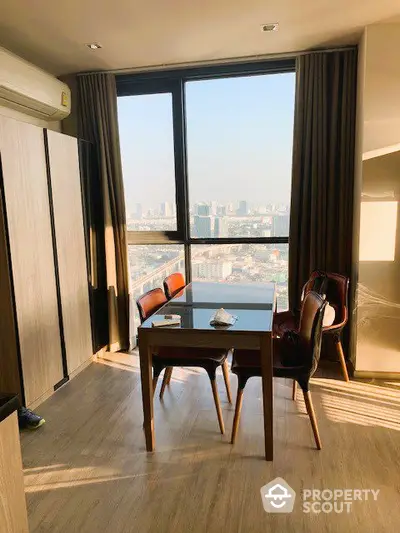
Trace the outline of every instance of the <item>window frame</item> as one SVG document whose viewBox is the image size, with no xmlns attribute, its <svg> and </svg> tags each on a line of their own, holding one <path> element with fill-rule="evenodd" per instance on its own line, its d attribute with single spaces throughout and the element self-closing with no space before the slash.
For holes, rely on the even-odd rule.
<svg viewBox="0 0 400 533">
<path fill-rule="evenodd" d="M 266 74 L 296 73 L 296 67 L 295 58 L 257 62 L 248 62 L 169 70 L 159 69 L 142 73 L 121 74 L 116 76 L 117 97 L 149 94 L 172 93 L 172 101 L 174 149 L 177 226 L 177 231 L 127 231 L 127 239 L 128 245 L 150 245 L 183 244 L 185 253 L 185 273 L 187 282 L 191 281 L 192 277 L 191 258 L 191 245 L 232 244 L 289 244 L 289 236 L 279 237 L 253 237 L 195 238 L 190 236 L 190 214 L 187 160 L 186 121 L 185 104 L 185 83 L 191 81 L 227 78 Z"/>
</svg>

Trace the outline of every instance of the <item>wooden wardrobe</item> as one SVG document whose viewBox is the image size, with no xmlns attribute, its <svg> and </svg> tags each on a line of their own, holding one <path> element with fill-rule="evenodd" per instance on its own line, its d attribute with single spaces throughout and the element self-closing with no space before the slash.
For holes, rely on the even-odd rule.
<svg viewBox="0 0 400 533">
<path fill-rule="evenodd" d="M 1 116 L 0 118 L 0 391 L 18 393 L 23 403 L 28 406 L 36 406 L 92 359 L 92 349 L 81 189 L 77 139 Z"/>
</svg>

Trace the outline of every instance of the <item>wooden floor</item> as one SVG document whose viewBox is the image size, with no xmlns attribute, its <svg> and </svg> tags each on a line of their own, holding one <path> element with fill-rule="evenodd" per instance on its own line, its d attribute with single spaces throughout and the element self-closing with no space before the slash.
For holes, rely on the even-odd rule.
<svg viewBox="0 0 400 533">
<path fill-rule="evenodd" d="M 155 454 L 146 454 L 142 424 L 139 374 L 137 356 L 115 355 L 111 360 L 93 364 L 43 404 L 39 410 L 48 423 L 40 430 L 22 434 L 26 492 L 31 533 L 47 532 L 56 533 L 173 533 L 247 533 L 398 532 L 400 520 L 400 385 L 393 383 L 385 387 L 357 382 L 347 384 L 337 379 L 313 379 L 312 391 L 324 449 L 319 452 L 315 450 L 310 426 L 300 394 L 296 403 L 291 400 L 291 383 L 283 380 L 275 380 L 275 460 L 270 464 L 263 460 L 262 410 L 259 378 L 250 380 L 245 392 L 241 423 L 236 445 L 231 447 L 229 437 L 233 416 L 233 406 L 227 404 L 222 375 L 217 376 L 227 434 L 220 436 L 209 382 L 204 371 L 176 369 L 163 403 L 155 399 L 156 438 L 157 446 Z M 354 502 L 351 514 L 303 514 L 299 495 L 292 514 L 270 515 L 263 510 L 259 488 L 278 476 L 282 477 L 299 493 L 301 488 L 332 489 L 336 488 L 381 489 L 378 502 Z M 236 395 L 236 376 L 230 377 Z"/>
</svg>

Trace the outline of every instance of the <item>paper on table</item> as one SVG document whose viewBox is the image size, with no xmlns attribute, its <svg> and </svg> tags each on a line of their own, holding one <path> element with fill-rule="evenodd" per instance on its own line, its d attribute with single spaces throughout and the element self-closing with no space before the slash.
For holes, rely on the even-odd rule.
<svg viewBox="0 0 400 533">
<path fill-rule="evenodd" d="M 152 323 L 152 327 L 161 327 L 176 326 L 181 324 L 180 320 L 168 319 L 163 319 L 161 320 L 153 321 Z"/>
<path fill-rule="evenodd" d="M 181 323 L 181 316 L 176 314 L 170 314 L 166 315 L 158 315 L 155 320 L 152 321 L 152 327 L 163 327 L 180 325 Z"/>
<path fill-rule="evenodd" d="M 226 311 L 222 308 L 220 308 L 220 309 L 216 311 L 214 315 L 211 317 L 210 324 L 211 325 L 215 326 L 216 325 L 233 325 L 239 317 L 232 315 Z"/>
</svg>

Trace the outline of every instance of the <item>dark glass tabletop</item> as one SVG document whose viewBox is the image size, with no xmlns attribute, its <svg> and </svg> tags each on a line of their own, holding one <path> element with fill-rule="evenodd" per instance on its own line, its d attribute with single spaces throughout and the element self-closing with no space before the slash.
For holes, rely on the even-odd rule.
<svg viewBox="0 0 400 533">
<path fill-rule="evenodd" d="M 257 283 L 241 284 L 198 282 L 192 282 L 164 306 L 154 315 L 145 321 L 140 327 L 145 328 L 151 328 L 153 321 L 161 318 L 168 313 L 181 316 L 181 324 L 176 326 L 169 326 L 163 329 L 226 330 L 238 332 L 259 332 L 271 331 L 275 298 L 275 287 L 274 283 L 261 284 Z M 230 326 L 210 326 L 210 321 L 216 310 L 223 308 L 229 313 L 238 317 L 235 323 Z"/>
</svg>

